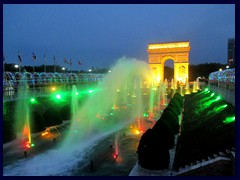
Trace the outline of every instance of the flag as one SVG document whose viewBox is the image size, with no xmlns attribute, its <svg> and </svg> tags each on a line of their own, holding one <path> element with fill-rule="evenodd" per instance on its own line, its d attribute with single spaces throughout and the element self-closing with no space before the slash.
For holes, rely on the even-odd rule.
<svg viewBox="0 0 240 180">
<path fill-rule="evenodd" d="M 20 64 L 22 61 L 19 51 L 18 54 L 18 60 Z"/>
<path fill-rule="evenodd" d="M 78 61 L 78 65 L 81 65 L 81 63 L 79 59 Z"/>
<path fill-rule="evenodd" d="M 72 60 L 70 58 L 70 66 L 72 66 Z"/>
<path fill-rule="evenodd" d="M 69 64 L 66 58 L 64 58 L 64 63 Z"/>
<path fill-rule="evenodd" d="M 37 57 L 36 56 L 34 53 L 34 51 L 32 54 L 33 60 L 36 60 Z"/>
</svg>

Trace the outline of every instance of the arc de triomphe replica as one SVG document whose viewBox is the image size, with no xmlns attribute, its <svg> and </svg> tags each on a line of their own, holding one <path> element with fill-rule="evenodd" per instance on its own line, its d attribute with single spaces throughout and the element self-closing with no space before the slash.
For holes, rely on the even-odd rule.
<svg viewBox="0 0 240 180">
<path fill-rule="evenodd" d="M 174 81 L 177 82 L 184 84 L 189 81 L 188 80 L 188 74 L 189 68 L 188 70 L 189 62 L 189 57 L 190 45 L 189 41 L 182 41 L 178 42 L 166 42 L 154 44 L 149 44 L 147 49 L 149 57 L 149 65 L 153 72 L 154 78 L 156 82 L 163 82 L 164 80 L 164 65 L 165 61 L 170 59 L 174 61 Z"/>
</svg>

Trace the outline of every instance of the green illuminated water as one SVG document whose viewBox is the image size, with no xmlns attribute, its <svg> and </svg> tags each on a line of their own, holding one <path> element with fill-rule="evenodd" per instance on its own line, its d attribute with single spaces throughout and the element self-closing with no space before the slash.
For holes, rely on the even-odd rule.
<svg viewBox="0 0 240 180">
<path fill-rule="evenodd" d="M 133 59 L 122 58 L 115 66 L 112 67 L 111 72 L 104 77 L 101 83 L 99 83 L 95 89 L 88 90 L 89 96 L 82 106 L 77 105 L 75 99 L 72 99 L 72 108 L 76 109 L 73 111 L 70 129 L 68 134 L 63 144 L 62 148 L 68 148 L 70 145 L 86 141 L 90 138 L 100 134 L 116 130 L 125 125 L 138 119 L 139 121 L 139 129 L 141 126 L 141 118 L 147 105 L 150 103 L 142 99 L 143 94 L 142 90 L 144 83 L 147 86 L 152 83 L 152 76 L 151 71 L 147 63 Z M 81 95 L 81 90 L 77 92 Z M 72 94 L 76 93 L 74 89 Z"/>
<path fill-rule="evenodd" d="M 226 117 L 226 118 L 223 122 L 224 124 L 228 124 L 234 122 L 235 122 L 235 116 L 230 116 L 232 117 Z"/>
</svg>

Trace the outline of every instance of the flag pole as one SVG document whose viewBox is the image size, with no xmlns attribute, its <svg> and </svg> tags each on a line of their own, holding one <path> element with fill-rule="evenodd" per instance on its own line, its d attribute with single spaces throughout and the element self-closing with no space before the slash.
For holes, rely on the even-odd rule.
<svg viewBox="0 0 240 180">
<path fill-rule="evenodd" d="M 46 57 L 44 52 L 44 71 L 46 74 Z"/>
<path fill-rule="evenodd" d="M 21 57 L 19 51 L 18 52 L 18 60 L 19 64 L 18 62 L 19 66 L 19 74 L 21 71 L 21 61 L 22 63 Z"/>
<path fill-rule="evenodd" d="M 56 66 L 55 63 L 56 65 L 55 57 L 54 55 L 54 74 L 56 71 Z"/>
<path fill-rule="evenodd" d="M 34 51 L 32 55 L 33 61 L 33 81 L 34 79 L 33 84 L 33 92 L 35 97 L 35 74 L 34 76 L 35 69 L 35 65 L 34 60 L 35 62 L 36 57 L 34 53 Z"/>
<path fill-rule="evenodd" d="M 71 70 L 71 60 L 70 58 L 69 67 L 70 73 L 72 73 Z"/>
<path fill-rule="evenodd" d="M 33 62 L 33 75 L 35 71 L 34 59 Z"/>
</svg>

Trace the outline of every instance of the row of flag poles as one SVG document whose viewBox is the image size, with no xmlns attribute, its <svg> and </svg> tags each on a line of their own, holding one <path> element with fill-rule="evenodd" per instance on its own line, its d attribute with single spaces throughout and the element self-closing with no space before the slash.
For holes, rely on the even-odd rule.
<svg viewBox="0 0 240 180">
<path fill-rule="evenodd" d="M 35 62 L 37 59 L 37 57 L 33 51 L 32 55 L 33 63 L 33 74 L 35 71 Z M 64 59 L 64 64 L 69 64 L 67 65 L 72 66 L 73 62 L 72 64 L 72 60 L 71 58 L 69 62 L 65 57 Z M 20 70 L 20 64 L 22 63 L 22 59 L 20 54 L 19 51 L 17 57 L 18 55 L 19 68 L 19 72 Z M 56 64 L 57 64 L 55 56 L 53 56 L 54 68 L 54 72 L 56 72 Z M 47 63 L 45 52 L 44 54 L 44 70 L 46 73 L 46 61 Z M 80 60 L 78 60 L 78 65 L 82 65 L 82 64 Z"/>
</svg>

